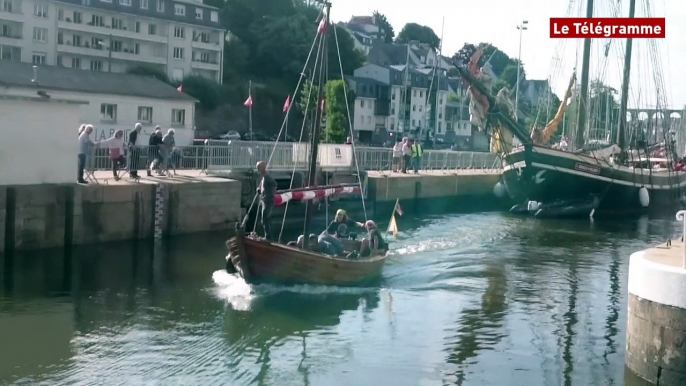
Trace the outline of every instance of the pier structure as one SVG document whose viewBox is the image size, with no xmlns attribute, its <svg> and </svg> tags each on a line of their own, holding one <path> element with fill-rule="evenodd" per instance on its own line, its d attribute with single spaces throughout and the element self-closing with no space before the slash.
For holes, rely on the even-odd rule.
<svg viewBox="0 0 686 386">
<path fill-rule="evenodd" d="M 682 239 L 667 242 L 661 245 L 632 254 L 630 259 L 628 293 L 628 312 L 625 362 L 628 369 L 643 379 L 653 384 L 663 386 L 682 385 L 686 383 L 686 246 Z M 684 235 L 686 235 L 686 211 L 680 211 L 676 218 L 684 222 Z"/>
</svg>

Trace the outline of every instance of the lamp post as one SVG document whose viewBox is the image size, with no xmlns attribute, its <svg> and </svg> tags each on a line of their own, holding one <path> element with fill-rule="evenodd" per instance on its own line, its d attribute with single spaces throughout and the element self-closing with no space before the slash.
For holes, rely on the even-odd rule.
<svg viewBox="0 0 686 386">
<path fill-rule="evenodd" d="M 515 110 L 514 114 L 515 118 L 515 121 L 517 121 L 518 113 L 518 107 L 519 89 L 520 79 L 521 57 L 522 36 L 523 30 L 527 30 L 528 21 L 524 20 L 520 25 L 516 26 L 520 33 L 519 46 L 517 74 L 516 84 L 515 101 Z"/>
</svg>

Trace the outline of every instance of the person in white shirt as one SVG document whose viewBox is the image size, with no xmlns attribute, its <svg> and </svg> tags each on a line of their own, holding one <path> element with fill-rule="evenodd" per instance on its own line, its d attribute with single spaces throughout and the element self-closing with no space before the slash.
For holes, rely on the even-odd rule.
<svg viewBox="0 0 686 386">
<path fill-rule="evenodd" d="M 407 167 L 411 165 L 410 163 L 411 161 L 412 152 L 408 137 L 404 137 L 402 143 L 403 162 L 402 169 L 402 173 L 407 173 Z"/>
<path fill-rule="evenodd" d="M 403 143 L 402 143 L 400 138 L 398 138 L 393 148 L 393 155 L 392 153 L 393 159 L 393 172 L 400 172 L 402 168 L 403 147 Z"/>
</svg>

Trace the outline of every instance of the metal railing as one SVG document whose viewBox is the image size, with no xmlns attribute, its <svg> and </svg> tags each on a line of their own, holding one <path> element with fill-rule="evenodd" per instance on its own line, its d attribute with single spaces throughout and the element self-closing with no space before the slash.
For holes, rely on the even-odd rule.
<svg viewBox="0 0 686 386">
<path fill-rule="evenodd" d="M 176 147 L 169 159 L 177 170 L 186 169 L 208 171 L 236 171 L 254 169 L 257 162 L 269 160 L 271 154 L 270 170 L 306 169 L 308 165 L 309 146 L 295 143 L 282 143 L 249 141 L 208 141 L 203 145 Z M 503 167 L 495 154 L 483 152 L 437 150 L 424 150 L 420 170 L 498 170 Z M 389 171 L 393 169 L 393 152 L 391 148 L 356 147 L 358 165 L 361 170 L 376 171 Z M 125 149 L 123 154 L 127 161 L 127 165 L 132 164 L 137 170 L 142 170 L 149 166 L 156 154 L 155 150 L 146 146 Z M 108 170 L 112 168 L 112 162 L 108 148 L 94 148 L 87 160 L 87 170 Z M 355 163 L 351 158 L 350 169 L 355 171 Z M 322 151 L 320 151 L 320 163 L 322 159 Z"/>
</svg>

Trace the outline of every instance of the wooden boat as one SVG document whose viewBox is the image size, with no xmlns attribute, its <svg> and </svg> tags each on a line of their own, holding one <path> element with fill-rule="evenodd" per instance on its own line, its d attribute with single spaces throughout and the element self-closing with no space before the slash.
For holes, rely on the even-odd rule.
<svg viewBox="0 0 686 386">
<path fill-rule="evenodd" d="M 343 257 L 334 257 L 313 251 L 301 249 L 297 247 L 270 242 L 254 235 L 246 235 L 240 228 L 237 235 L 228 241 L 230 254 L 227 258 L 227 271 L 237 271 L 247 283 L 275 282 L 293 284 L 352 285 L 362 285 L 372 282 L 380 276 L 387 254 L 357 259 L 350 259 Z M 351 250 L 351 246 L 346 246 L 346 250 Z M 355 247 L 359 248 L 358 241 Z"/>
<path fill-rule="evenodd" d="M 382 255 L 351 259 L 327 255 L 319 252 L 311 246 L 301 248 L 268 241 L 245 229 L 247 215 L 237 230 L 237 235 L 226 242 L 230 252 L 226 264 L 227 272 L 240 274 L 247 283 L 273 282 L 296 284 L 350 285 L 369 283 L 379 277 L 387 255 L 385 250 Z M 350 194 L 362 194 L 361 183 L 331 186 L 316 186 L 318 145 L 320 141 L 324 103 L 313 103 L 316 107 L 310 136 L 309 157 L 309 173 L 307 187 L 276 192 L 274 202 L 276 206 L 293 201 L 306 201 L 305 225 L 303 235 L 307 238 L 313 210 L 310 200 L 326 198 L 333 195 Z M 321 37 L 320 48 L 313 73 L 318 75 L 318 100 L 323 101 L 324 79 L 324 68 L 321 64 L 326 62 L 326 43 L 326 34 L 329 24 L 330 3 L 324 3 L 326 7 L 313 47 Z M 344 240 L 345 251 L 360 250 L 360 241 Z M 355 148 L 353 142 L 352 147 L 354 157 Z"/>
</svg>

